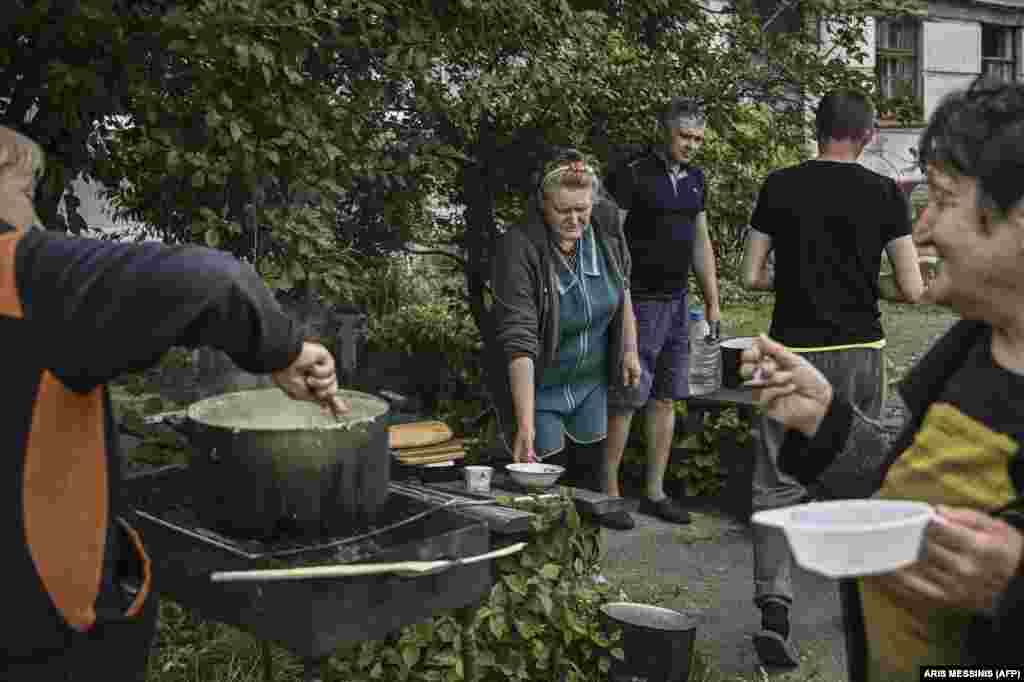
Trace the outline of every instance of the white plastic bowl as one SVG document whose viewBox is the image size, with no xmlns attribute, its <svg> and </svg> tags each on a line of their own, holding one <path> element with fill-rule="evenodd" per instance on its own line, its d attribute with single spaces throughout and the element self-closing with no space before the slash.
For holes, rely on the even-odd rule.
<svg viewBox="0 0 1024 682">
<path fill-rule="evenodd" d="M 520 485 L 527 488 L 540 489 L 551 487 L 565 471 L 564 467 L 557 465 L 538 462 L 514 463 L 506 465 L 506 469 L 512 478 Z"/>
<path fill-rule="evenodd" d="M 893 500 L 858 500 L 815 502 L 784 508 L 757 512 L 751 517 L 754 523 L 780 528 L 785 533 L 796 562 L 805 569 L 832 578 L 844 578 L 887 573 L 914 563 L 919 555 L 926 527 L 936 514 L 930 504 L 918 502 Z"/>
</svg>

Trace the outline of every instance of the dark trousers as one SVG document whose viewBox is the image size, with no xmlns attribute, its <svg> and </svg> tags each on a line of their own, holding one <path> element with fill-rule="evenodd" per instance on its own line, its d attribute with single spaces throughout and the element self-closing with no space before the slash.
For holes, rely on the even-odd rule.
<svg viewBox="0 0 1024 682">
<path fill-rule="evenodd" d="M 868 417 L 879 418 L 885 398 L 884 352 L 880 349 L 857 348 L 845 350 L 801 353 L 803 357 L 820 370 L 832 386 L 835 394 L 840 395 Z M 755 511 L 791 506 L 807 498 L 810 494 L 795 479 L 778 469 L 778 455 L 785 436 L 785 427 L 776 420 L 763 416 L 754 423 L 755 457 L 752 506 Z M 780 529 L 754 524 L 752 528 L 754 568 L 755 603 L 760 604 L 767 597 L 777 597 L 792 604 L 793 594 L 791 571 L 792 557 L 787 540 Z"/>
<path fill-rule="evenodd" d="M 61 649 L 40 650 L 27 657 L 8 658 L 0 648 L 0 679 L 4 682 L 89 682 L 101 680 L 105 682 L 145 682 L 150 649 L 156 632 L 159 609 L 159 595 L 151 589 L 140 612 L 131 618 L 122 615 L 131 607 L 143 578 L 143 565 L 133 547 L 132 541 L 119 525 L 113 551 L 118 557 L 113 577 L 102 591 L 96 606 L 99 617 L 96 625 L 87 632 L 81 633 L 65 626 L 64 645 Z"/>
<path fill-rule="evenodd" d="M 67 637 L 67 647 L 57 651 L 42 651 L 29 659 L 7 660 L 0 659 L 0 666 L 5 668 L 0 674 L 0 678 L 5 682 L 88 682 L 96 680 L 107 682 L 144 682 L 150 649 L 156 630 L 159 606 L 158 595 L 150 593 L 140 614 L 130 619 L 124 618 L 99 624 L 86 633 L 70 632 Z"/>
</svg>

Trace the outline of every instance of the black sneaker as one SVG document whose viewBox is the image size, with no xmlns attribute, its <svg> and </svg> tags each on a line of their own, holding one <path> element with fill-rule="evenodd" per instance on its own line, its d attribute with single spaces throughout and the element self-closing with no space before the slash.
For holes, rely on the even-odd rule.
<svg viewBox="0 0 1024 682">
<path fill-rule="evenodd" d="M 669 522 L 679 524 L 689 524 L 692 520 L 688 511 L 684 509 L 676 502 L 669 497 L 665 497 L 656 501 L 643 497 L 639 509 L 643 513 L 648 514 Z"/>
<path fill-rule="evenodd" d="M 600 525 L 607 528 L 617 530 L 632 530 L 635 526 L 635 522 L 630 514 L 624 510 L 620 510 L 603 514 L 597 517 L 597 520 Z"/>
<path fill-rule="evenodd" d="M 754 646 L 759 658 L 764 665 L 788 668 L 794 668 L 799 666 L 799 654 L 790 637 L 784 637 L 773 630 L 763 629 L 753 637 Z"/>
<path fill-rule="evenodd" d="M 790 637 L 789 604 L 778 599 L 768 598 L 761 603 L 762 618 L 761 629 L 753 638 L 754 645 L 761 662 L 765 665 L 790 668 L 797 667 L 799 663 L 799 655 Z"/>
</svg>

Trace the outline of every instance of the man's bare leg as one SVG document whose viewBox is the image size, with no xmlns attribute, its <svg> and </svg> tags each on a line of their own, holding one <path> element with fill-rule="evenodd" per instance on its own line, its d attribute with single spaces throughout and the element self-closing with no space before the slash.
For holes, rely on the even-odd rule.
<svg viewBox="0 0 1024 682">
<path fill-rule="evenodd" d="M 614 497 L 621 497 L 621 492 L 619 482 L 619 475 L 620 467 L 630 430 L 633 414 L 632 410 L 616 413 L 610 413 L 608 417 L 608 431 L 605 449 L 604 484 L 604 490 L 607 495 Z"/>
<path fill-rule="evenodd" d="M 645 496 L 641 503 L 640 511 L 654 515 L 669 522 L 683 524 L 692 522 L 689 513 L 673 500 L 667 496 L 664 490 L 664 478 L 670 457 L 675 425 L 674 400 L 653 399 L 648 402 L 645 417 L 645 433 L 647 444 L 647 462 Z"/>
<path fill-rule="evenodd" d="M 674 401 L 670 400 L 653 399 L 648 402 L 646 410 L 645 431 L 647 446 L 646 494 L 649 499 L 656 501 L 665 498 L 664 479 L 669 460 L 675 425 Z"/>
</svg>

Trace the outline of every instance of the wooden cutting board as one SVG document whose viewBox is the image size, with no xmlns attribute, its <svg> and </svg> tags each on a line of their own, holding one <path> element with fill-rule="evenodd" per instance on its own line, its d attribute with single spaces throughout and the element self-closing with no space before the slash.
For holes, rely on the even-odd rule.
<svg viewBox="0 0 1024 682">
<path fill-rule="evenodd" d="M 418 465 L 438 463 L 465 458 L 465 451 L 460 449 L 433 455 L 410 458 L 399 456 L 397 460 L 406 465 Z"/>
<path fill-rule="evenodd" d="M 396 456 L 398 461 L 407 464 L 413 464 L 432 463 L 440 461 L 445 461 L 449 459 L 462 459 L 465 455 L 465 451 L 460 449 L 432 455 L 413 457 L 408 457 Z"/>
<path fill-rule="evenodd" d="M 445 423 L 438 421 L 424 421 L 396 425 L 389 427 L 389 448 L 394 449 L 424 447 L 438 444 L 451 439 L 453 435 L 452 431 Z"/>
<path fill-rule="evenodd" d="M 396 449 L 396 453 L 402 457 L 412 457 L 416 456 L 437 454 L 448 451 L 464 448 L 464 442 L 460 439 L 451 439 L 440 444 L 422 447 Z"/>
</svg>

